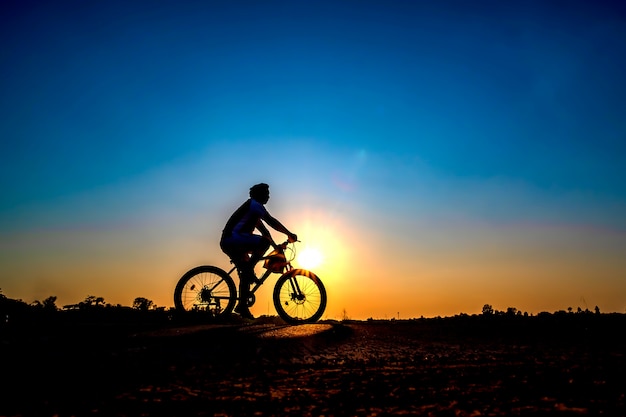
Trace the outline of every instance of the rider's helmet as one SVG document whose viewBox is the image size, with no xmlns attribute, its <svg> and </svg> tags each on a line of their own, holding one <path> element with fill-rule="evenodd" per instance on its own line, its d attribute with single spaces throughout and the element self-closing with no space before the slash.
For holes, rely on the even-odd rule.
<svg viewBox="0 0 626 417">
<path fill-rule="evenodd" d="M 285 254 L 282 251 L 274 250 L 266 256 L 264 263 L 264 267 L 272 272 L 282 273 L 287 266 L 287 262 Z"/>
</svg>

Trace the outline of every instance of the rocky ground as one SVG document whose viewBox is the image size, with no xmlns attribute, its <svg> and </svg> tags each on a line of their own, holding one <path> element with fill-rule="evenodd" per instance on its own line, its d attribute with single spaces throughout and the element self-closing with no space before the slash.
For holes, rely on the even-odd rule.
<svg viewBox="0 0 626 417">
<path fill-rule="evenodd" d="M 154 324 L 59 323 L 3 330 L 0 415 L 15 416 L 214 416 L 278 415 L 325 416 L 421 415 L 425 416 L 626 415 L 625 397 L 626 345 L 622 336 L 624 320 L 622 316 L 602 321 L 530 320 L 465 318 L 398 321 L 328 322 L 290 327 L 271 317 L 248 322 Z"/>
</svg>

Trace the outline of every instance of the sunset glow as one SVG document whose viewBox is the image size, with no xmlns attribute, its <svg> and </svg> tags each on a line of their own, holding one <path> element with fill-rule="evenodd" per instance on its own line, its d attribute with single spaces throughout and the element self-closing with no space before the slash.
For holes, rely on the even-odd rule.
<svg viewBox="0 0 626 417">
<path fill-rule="evenodd" d="M 623 13 L 608 2 L 572 2 L 565 11 L 553 2 L 380 1 L 376 2 L 239 2 L 224 2 L 158 2 L 154 5 L 96 2 L 60 7 L 57 2 L 9 2 L 0 15 L 4 70 L 0 83 L 1 190 L 0 207 L 0 288 L 5 296 L 31 302 L 57 295 L 59 307 L 95 295 L 112 304 L 130 305 L 135 297 L 146 297 L 159 306 L 172 307 L 174 286 L 184 272 L 198 265 L 232 266 L 218 244 L 228 217 L 247 199 L 250 186 L 263 181 L 271 187 L 267 210 L 299 238 L 294 266 L 312 270 L 328 290 L 327 318 L 410 317 L 479 313 L 486 302 L 501 310 L 511 307 L 531 313 L 581 307 L 626 312 L 626 140 L 625 108 L 626 26 Z M 258 292 L 253 314 L 272 314 L 272 278 Z M 276 243 L 287 237 L 271 230 Z"/>
<path fill-rule="evenodd" d="M 323 255 L 319 249 L 309 247 L 304 249 L 299 253 L 298 252 L 297 261 L 302 268 L 311 270 L 319 266 L 323 261 Z"/>
</svg>

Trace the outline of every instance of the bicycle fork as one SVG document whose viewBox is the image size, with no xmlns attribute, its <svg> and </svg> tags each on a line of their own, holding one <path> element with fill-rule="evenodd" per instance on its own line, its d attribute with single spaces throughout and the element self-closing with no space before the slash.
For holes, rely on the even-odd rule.
<svg viewBox="0 0 626 417">
<path fill-rule="evenodd" d="M 299 286 L 298 282 L 296 278 L 292 276 L 292 277 L 289 278 L 289 282 L 292 290 L 291 295 L 291 297 L 290 297 L 292 301 L 303 301 L 305 297 L 304 296 Z"/>
</svg>

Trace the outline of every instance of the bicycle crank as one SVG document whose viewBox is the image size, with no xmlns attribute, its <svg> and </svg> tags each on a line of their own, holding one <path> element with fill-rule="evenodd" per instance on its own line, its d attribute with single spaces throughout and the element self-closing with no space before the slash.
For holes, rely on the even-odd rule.
<svg viewBox="0 0 626 417">
<path fill-rule="evenodd" d="M 247 305 L 248 307 L 252 307 L 255 304 L 256 300 L 256 296 L 254 294 L 250 294 L 247 299 Z"/>
</svg>

